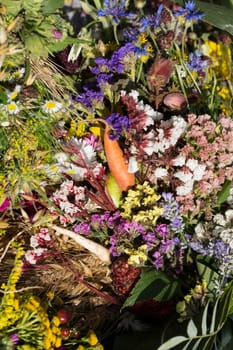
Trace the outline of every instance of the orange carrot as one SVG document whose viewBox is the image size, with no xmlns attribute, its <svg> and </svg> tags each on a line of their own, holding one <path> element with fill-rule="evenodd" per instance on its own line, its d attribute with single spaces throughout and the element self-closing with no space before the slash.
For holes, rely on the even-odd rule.
<svg viewBox="0 0 233 350">
<path fill-rule="evenodd" d="M 110 171 L 116 182 L 122 191 L 125 191 L 135 184 L 135 177 L 133 173 L 128 173 L 128 166 L 126 162 L 122 151 L 117 140 L 112 140 L 109 138 L 110 126 L 105 120 L 97 119 L 105 124 L 104 141 L 104 149 L 109 168 Z"/>
</svg>

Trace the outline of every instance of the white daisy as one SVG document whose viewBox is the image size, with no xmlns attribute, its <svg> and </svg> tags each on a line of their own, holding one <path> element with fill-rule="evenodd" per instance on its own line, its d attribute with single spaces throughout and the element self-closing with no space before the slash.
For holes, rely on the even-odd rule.
<svg viewBox="0 0 233 350">
<path fill-rule="evenodd" d="M 21 90 L 22 89 L 20 85 L 16 85 L 14 90 L 8 94 L 7 93 L 8 100 L 12 101 L 12 100 L 16 99 L 16 98 Z"/>
<path fill-rule="evenodd" d="M 14 78 L 12 79 L 19 79 L 23 77 L 25 72 L 25 68 L 22 68 L 14 72 L 12 77 Z"/>
<path fill-rule="evenodd" d="M 16 103 L 13 101 L 11 102 L 6 105 L 5 106 L 5 111 L 9 113 L 10 114 L 17 114 L 20 110 L 18 103 Z"/>
<path fill-rule="evenodd" d="M 47 100 L 43 106 L 42 107 L 43 111 L 49 114 L 55 113 L 59 111 L 63 106 L 62 103 L 52 100 Z"/>
</svg>

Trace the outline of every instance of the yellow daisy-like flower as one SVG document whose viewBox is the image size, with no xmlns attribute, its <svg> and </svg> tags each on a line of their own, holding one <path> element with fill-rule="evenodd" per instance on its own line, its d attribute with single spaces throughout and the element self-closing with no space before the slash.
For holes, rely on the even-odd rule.
<svg viewBox="0 0 233 350">
<path fill-rule="evenodd" d="M 62 109 L 62 103 L 52 100 L 47 100 L 49 101 L 46 101 L 42 108 L 44 112 L 48 113 L 49 114 L 55 113 Z"/>
</svg>

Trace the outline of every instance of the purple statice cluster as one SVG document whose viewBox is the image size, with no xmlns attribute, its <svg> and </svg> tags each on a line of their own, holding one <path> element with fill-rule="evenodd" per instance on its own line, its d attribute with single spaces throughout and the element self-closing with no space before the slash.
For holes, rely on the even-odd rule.
<svg viewBox="0 0 233 350">
<path fill-rule="evenodd" d="M 207 257 L 211 257 L 215 261 L 218 273 L 224 277 L 228 278 L 233 276 L 233 251 L 230 245 L 226 242 L 219 238 L 214 238 L 210 240 L 202 241 L 204 242 L 195 240 L 192 236 L 186 234 L 187 242 L 188 246 L 195 252 Z"/>
<path fill-rule="evenodd" d="M 120 20 L 123 18 L 130 18 L 134 17 L 134 14 L 130 12 L 127 11 L 126 6 L 126 0 L 120 0 L 122 1 L 115 0 L 109 1 L 111 0 L 104 0 L 103 7 L 104 8 L 99 9 L 97 13 L 97 17 L 107 16 L 111 16 L 113 21 L 116 25 L 119 24 Z"/>
<path fill-rule="evenodd" d="M 181 213 L 180 213 L 178 204 L 174 198 L 172 193 L 163 193 L 162 196 L 161 203 L 164 209 L 162 216 L 166 221 L 161 223 L 155 226 L 154 232 L 147 232 L 143 235 L 143 239 L 146 244 L 154 266 L 158 269 L 163 270 L 169 266 L 175 269 L 176 273 L 182 272 L 182 265 L 184 253 L 186 246 L 184 239 L 184 225 Z"/>
<path fill-rule="evenodd" d="M 129 119 L 127 116 L 123 116 L 118 113 L 112 113 L 106 120 L 107 122 L 113 129 L 109 136 L 111 140 L 118 139 L 123 131 L 126 130 L 126 132 L 129 128 Z"/>
<path fill-rule="evenodd" d="M 100 87 L 102 83 L 106 83 L 110 81 L 114 74 L 115 73 L 120 74 L 129 71 L 131 67 L 132 63 L 132 57 L 134 56 L 135 48 L 132 43 L 127 43 L 119 48 L 120 49 L 115 50 L 111 57 L 112 58 L 97 57 L 95 60 L 96 65 L 91 69 L 92 73 L 96 76 L 97 82 Z"/>
<path fill-rule="evenodd" d="M 84 87 L 84 92 L 79 94 L 75 97 L 75 101 L 79 103 L 80 103 L 87 108 L 92 112 L 96 109 L 102 109 L 103 107 L 103 102 L 104 96 L 103 92 L 90 89 L 88 87 Z"/>
</svg>

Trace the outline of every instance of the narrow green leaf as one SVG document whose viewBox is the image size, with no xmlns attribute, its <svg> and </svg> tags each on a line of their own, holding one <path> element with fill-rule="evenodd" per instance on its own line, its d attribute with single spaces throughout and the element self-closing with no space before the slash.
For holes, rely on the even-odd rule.
<svg viewBox="0 0 233 350">
<path fill-rule="evenodd" d="M 215 327 L 216 315 L 219 302 L 219 299 L 217 299 L 214 305 L 212 316 L 211 321 L 210 329 L 210 333 L 212 333 L 215 329 Z"/>
<path fill-rule="evenodd" d="M 155 350 L 167 350 L 171 349 L 180 344 L 184 342 L 189 340 L 189 339 L 183 336 L 178 336 L 174 337 L 170 339 L 160 346 Z"/>
<path fill-rule="evenodd" d="M 190 344 L 191 344 L 193 340 L 191 338 L 186 344 L 183 348 L 182 346 L 182 350 L 187 350 L 188 349 Z"/>
<path fill-rule="evenodd" d="M 202 334 L 202 335 L 206 335 L 207 333 L 207 316 L 208 314 L 209 300 L 206 305 L 203 313 L 201 326 Z"/>
<path fill-rule="evenodd" d="M 198 338 L 194 344 L 193 343 L 192 350 L 199 350 L 199 348 L 200 350 L 199 345 L 202 340 L 202 338 L 199 338 L 199 340 Z"/>
<path fill-rule="evenodd" d="M 191 318 L 189 322 L 188 321 L 187 330 L 187 335 L 191 338 L 196 336 L 198 332 L 197 328 L 195 324 Z"/>
</svg>

